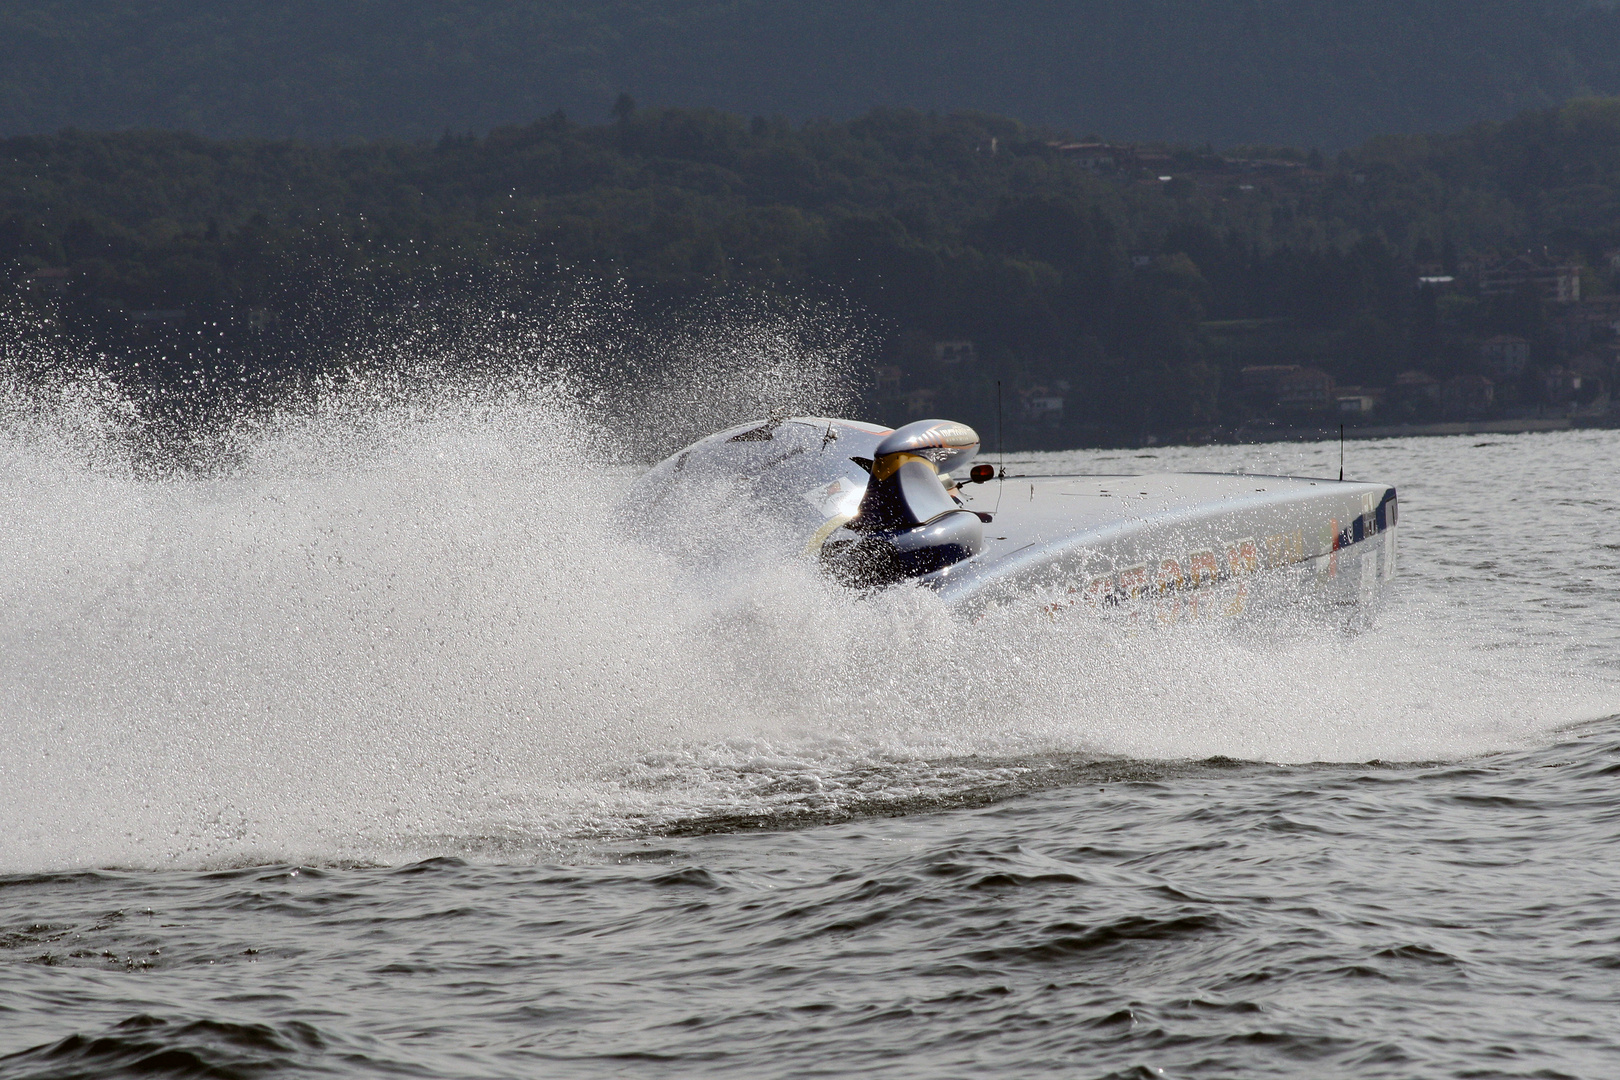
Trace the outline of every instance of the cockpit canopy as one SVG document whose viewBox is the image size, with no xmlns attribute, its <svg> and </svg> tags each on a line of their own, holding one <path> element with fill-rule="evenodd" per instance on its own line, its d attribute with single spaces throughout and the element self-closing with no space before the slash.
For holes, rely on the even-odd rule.
<svg viewBox="0 0 1620 1080">
<path fill-rule="evenodd" d="M 752 514 L 768 515 L 840 578 L 865 585 L 930 573 L 976 554 L 983 546 L 982 522 L 953 498 L 941 476 L 968 467 L 981 441 L 968 425 L 942 420 L 922 420 L 894 430 L 855 421 L 828 418 L 775 416 L 713 434 L 656 465 L 637 483 L 625 505 L 632 517 L 647 522 L 678 520 L 687 528 L 700 523 L 717 499 Z"/>
</svg>

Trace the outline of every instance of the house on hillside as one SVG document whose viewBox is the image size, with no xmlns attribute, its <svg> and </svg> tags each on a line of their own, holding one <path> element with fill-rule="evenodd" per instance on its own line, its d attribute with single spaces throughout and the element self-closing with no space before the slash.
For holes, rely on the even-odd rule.
<svg viewBox="0 0 1620 1080">
<path fill-rule="evenodd" d="M 1132 146 L 1118 146 L 1104 142 L 1086 141 L 1066 143 L 1055 142 L 1047 144 L 1060 155 L 1082 168 L 1095 171 L 1119 169 L 1130 162 L 1135 154 Z"/>
<path fill-rule="evenodd" d="M 1173 155 L 1160 152 L 1140 153 L 1135 155 L 1135 164 L 1141 168 L 1146 170 L 1161 180 L 1168 180 L 1172 171 L 1177 161 Z"/>
<path fill-rule="evenodd" d="M 1334 382 L 1331 376 L 1317 368 L 1301 367 L 1279 380 L 1276 403 L 1283 408 L 1305 411 L 1328 410 L 1333 404 Z"/>
<path fill-rule="evenodd" d="M 1382 388 L 1354 386 L 1337 387 L 1333 394 L 1337 412 L 1342 416 L 1349 418 L 1366 416 L 1376 410 L 1382 404 L 1386 391 Z"/>
<path fill-rule="evenodd" d="M 913 419 L 930 417 L 936 410 L 939 394 L 938 390 L 930 387 L 918 387 L 907 392 L 904 397 L 903 406 L 907 417 Z"/>
<path fill-rule="evenodd" d="M 1300 370 L 1300 365 L 1252 365 L 1243 367 L 1240 372 L 1244 392 L 1256 399 L 1274 399 L 1279 385 L 1284 376 Z"/>
<path fill-rule="evenodd" d="M 1335 407 L 1333 399 L 1334 384 L 1331 376 L 1321 370 L 1296 364 L 1286 365 L 1251 365 L 1241 369 L 1244 391 L 1255 405 L 1307 411 L 1326 410 Z"/>
<path fill-rule="evenodd" d="M 1492 377 L 1498 379 L 1516 379 L 1522 375 L 1528 361 L 1529 344 L 1524 338 L 1512 335 L 1499 334 L 1485 340 L 1480 346 L 1480 357 L 1483 364 Z"/>
<path fill-rule="evenodd" d="M 1425 417 L 1434 417 L 1438 414 L 1441 391 L 1441 384 L 1436 378 L 1421 370 L 1410 369 L 1400 373 L 1386 392 L 1385 402 L 1392 417 L 1409 420 Z"/>
<path fill-rule="evenodd" d="M 1477 269 L 1480 292 L 1487 296 L 1513 293 L 1528 286 L 1544 301 L 1561 305 L 1580 301 L 1580 268 L 1573 264 L 1557 262 L 1545 257 L 1526 253 L 1503 259 L 1492 259 L 1478 265 Z"/>
<path fill-rule="evenodd" d="M 1396 377 L 1395 385 L 1391 390 L 1391 395 L 1407 401 L 1416 401 L 1421 400 L 1438 401 L 1440 396 L 1440 384 L 1435 378 L 1423 371 L 1414 369 L 1402 372 Z"/>
<path fill-rule="evenodd" d="M 977 361 L 976 347 L 972 341 L 962 340 L 953 341 L 937 341 L 933 343 L 932 350 L 933 359 L 937 364 L 971 366 L 975 365 Z"/>
<path fill-rule="evenodd" d="M 1062 420 L 1065 400 L 1061 394 L 1050 388 L 1043 386 L 1035 386 L 1020 393 L 1023 417 L 1028 421 L 1051 423 Z"/>
</svg>

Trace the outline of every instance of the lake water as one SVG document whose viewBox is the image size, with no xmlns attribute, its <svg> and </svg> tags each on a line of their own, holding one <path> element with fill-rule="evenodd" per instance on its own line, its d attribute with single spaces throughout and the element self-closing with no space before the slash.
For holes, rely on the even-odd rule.
<svg viewBox="0 0 1620 1080">
<path fill-rule="evenodd" d="M 859 602 L 799 566 L 741 562 L 723 577 L 690 575 L 621 539 L 610 508 L 627 474 L 599 466 L 557 415 L 524 400 L 291 419 L 238 438 L 228 469 L 156 476 L 128 455 L 100 406 L 63 402 L 7 414 L 0 501 L 0 1076 L 810 1077 L 1617 1077 L 1620 1066 L 1620 432 L 1352 442 L 1347 473 L 1400 487 L 1402 574 L 1376 628 L 1354 636 L 1300 620 L 1117 633 L 1093 623 L 1011 616 L 963 626 L 914 589 Z M 1014 471 L 1232 470 L 1337 475 L 1337 445 L 1270 445 L 1017 457 Z"/>
</svg>

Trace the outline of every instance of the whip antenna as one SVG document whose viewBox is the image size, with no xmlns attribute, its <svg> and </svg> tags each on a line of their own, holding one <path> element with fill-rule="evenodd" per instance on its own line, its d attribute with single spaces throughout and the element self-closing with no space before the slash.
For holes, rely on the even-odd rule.
<svg viewBox="0 0 1620 1080">
<path fill-rule="evenodd" d="M 999 469 L 996 504 L 993 512 L 999 512 L 999 504 L 1003 485 L 1006 475 L 1005 469 L 1004 446 L 1002 431 L 1002 382 L 998 379 L 996 383 L 997 417 L 997 446 L 999 462 Z"/>
<path fill-rule="evenodd" d="M 1005 468 L 1003 430 L 1002 387 L 1002 382 L 998 379 L 996 383 L 997 418 L 997 447 L 999 463 L 999 472 L 1000 478 L 1004 479 L 1006 475 Z"/>
<path fill-rule="evenodd" d="M 1340 460 L 1339 481 L 1344 481 L 1344 454 L 1345 426 L 1342 422 L 1340 425 Z"/>
</svg>

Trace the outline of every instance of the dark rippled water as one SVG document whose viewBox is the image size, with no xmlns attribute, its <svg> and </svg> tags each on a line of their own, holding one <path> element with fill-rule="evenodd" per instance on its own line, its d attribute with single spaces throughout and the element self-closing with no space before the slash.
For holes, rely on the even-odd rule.
<svg viewBox="0 0 1620 1080">
<path fill-rule="evenodd" d="M 609 661 L 556 666 L 562 636 L 528 660 L 482 630 L 479 694 L 427 663 L 380 662 L 375 690 L 358 674 L 291 693 L 292 666 L 248 666 L 245 629 L 211 652 L 196 630 L 231 622 L 219 595 L 297 597 L 242 603 L 280 639 L 316 630 L 330 655 L 363 652 L 342 619 L 320 620 L 339 584 L 382 589 L 422 554 L 393 540 L 377 552 L 322 518 L 312 532 L 375 576 L 308 578 L 311 546 L 290 548 L 297 573 L 240 553 L 212 566 L 230 581 L 205 601 L 157 555 L 115 559 L 92 589 L 10 594 L 55 634 L 52 649 L 26 645 L 17 619 L 6 622 L 8 762 L 0 875 L 0 1077 L 211 1076 L 1583 1077 L 1620 1077 L 1620 489 L 1615 432 L 1393 442 L 1353 447 L 1352 472 L 1401 486 L 1404 579 L 1380 627 L 1356 637 L 1301 626 L 1233 641 L 1147 635 L 1071 644 L 1096 628 L 960 630 L 950 690 L 916 696 L 852 668 L 845 628 L 915 613 L 840 608 L 814 585 L 752 580 L 747 603 L 687 595 L 705 614 L 613 651 L 627 627 L 582 593 L 524 632 L 565 621 Z M 204 534 L 198 545 L 255 550 L 292 527 L 285 516 L 242 526 L 230 489 L 194 497 L 164 488 L 133 525 Z M 1322 473 L 1336 447 L 1246 447 L 1040 459 L 1036 467 L 1248 468 Z M 442 615 L 422 657 L 455 650 L 471 625 Z M 173 659 L 209 672 L 201 690 L 143 674 Z M 338 472 L 360 501 L 399 498 L 374 473 Z M 465 607 L 478 609 L 476 563 L 451 565 Z M 73 529 L 110 538 L 116 531 L 83 509 Z M 569 678 L 592 680 L 595 696 L 569 697 Z M 135 480 L 90 480 L 130 497 Z"/>
<path fill-rule="evenodd" d="M 862 821 L 801 831 L 727 834 L 615 844 L 571 865 L 495 866 L 444 858 L 393 869 L 256 868 L 221 872 L 102 872 L 8 877 L 0 894 L 6 918 L 5 1076 L 339 1073 L 501 1077 L 654 1075 L 1602 1077 L 1620 1075 L 1620 799 L 1620 724 L 1609 720 L 1537 750 L 1457 764 L 1276 767 L 1222 761 L 1136 768 L 974 810 Z"/>
</svg>

